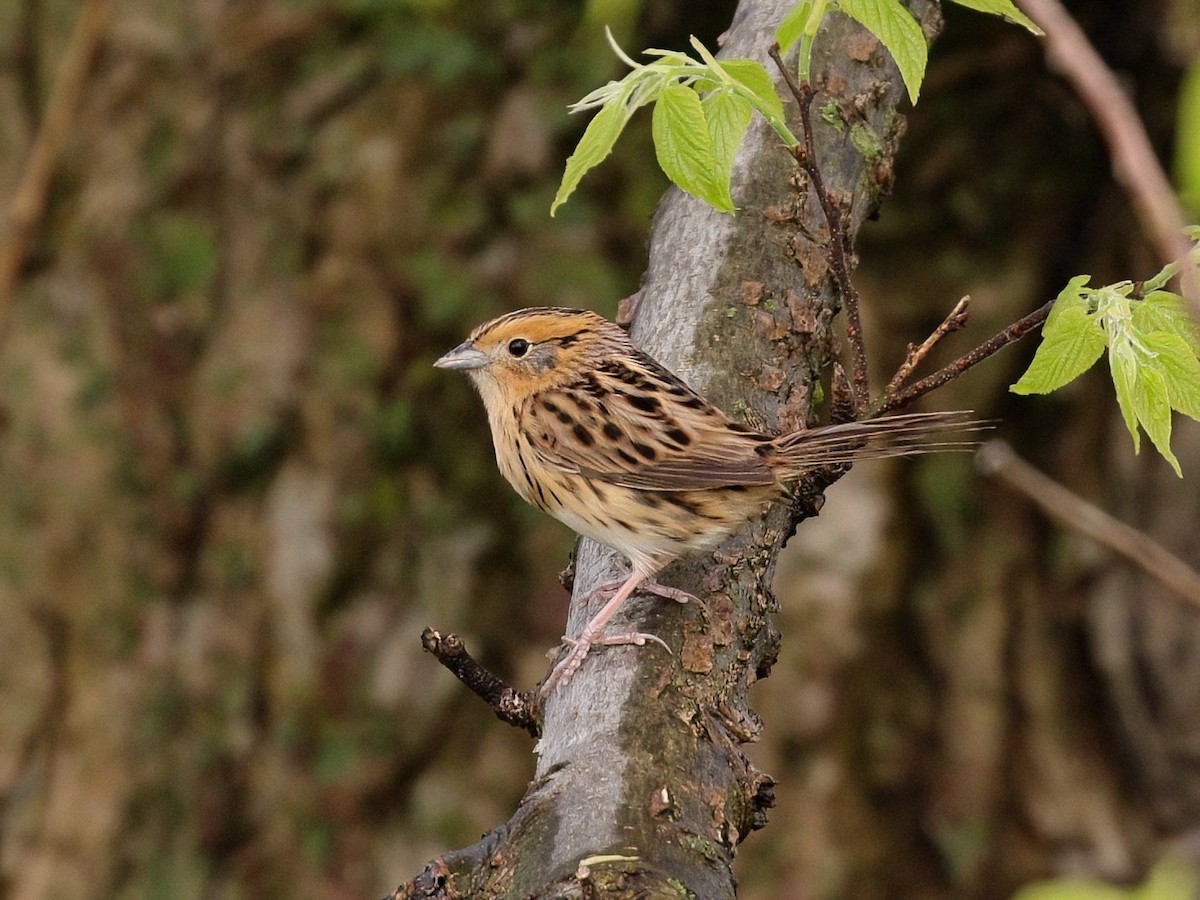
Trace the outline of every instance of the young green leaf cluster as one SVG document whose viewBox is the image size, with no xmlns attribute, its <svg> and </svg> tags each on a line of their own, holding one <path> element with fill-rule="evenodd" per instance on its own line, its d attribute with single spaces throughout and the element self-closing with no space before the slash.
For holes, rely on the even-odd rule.
<svg viewBox="0 0 1200 900">
<path fill-rule="evenodd" d="M 1018 394 L 1047 393 L 1062 387 L 1087 370 L 1108 350 L 1111 374 L 1122 417 L 1133 438 L 1135 452 L 1140 449 L 1140 426 L 1181 478 L 1181 468 L 1170 447 L 1172 409 L 1200 421 L 1200 335 L 1182 297 L 1161 288 L 1179 267 L 1172 265 L 1137 290 L 1132 282 L 1125 281 L 1099 288 L 1087 288 L 1088 275 L 1073 277 L 1057 298 L 1043 328 L 1042 341 L 1028 370 L 1010 389 Z M 1200 259 L 1200 246 L 1190 255 Z"/>
<path fill-rule="evenodd" d="M 791 151 L 801 143 L 786 125 L 782 103 L 765 68 L 753 59 L 717 60 L 696 38 L 690 39 L 698 59 L 682 52 L 650 49 L 644 52 L 655 61 L 640 65 L 623 52 L 608 31 L 608 39 L 614 51 L 632 70 L 621 80 L 607 83 L 572 105 L 571 111 L 599 108 L 567 162 L 561 183 L 551 206 L 551 215 L 570 197 L 585 173 L 608 157 L 626 124 L 639 107 L 654 104 L 652 128 L 657 159 L 665 174 L 682 189 L 726 213 L 735 210 L 729 187 L 734 155 L 757 109 Z M 812 46 L 825 13 L 836 10 L 849 16 L 872 32 L 894 57 L 913 103 L 917 99 L 927 60 L 927 44 L 919 25 L 900 0 L 802 0 L 789 11 L 776 30 L 776 40 L 785 54 L 799 41 L 799 71 L 801 83 L 809 83 Z M 1009 19 L 1039 35 L 1041 30 L 1012 4 L 1012 0 L 954 0 L 962 5 Z"/>
<path fill-rule="evenodd" d="M 798 71 L 801 82 L 809 82 L 812 49 L 819 26 L 828 11 L 839 11 L 865 27 L 886 47 L 896 63 L 912 104 L 917 102 L 927 63 L 927 44 L 920 25 L 900 0 L 803 0 L 788 12 L 777 28 L 776 40 L 785 54 L 799 41 Z M 1022 26 L 1034 34 L 1041 35 L 1042 31 L 1009 0 L 953 0 L 961 5 L 982 12 L 999 16 Z"/>
<path fill-rule="evenodd" d="M 782 104 L 763 65 L 751 59 L 717 60 L 696 38 L 690 41 L 700 59 L 681 52 L 651 49 L 644 52 L 656 61 L 646 64 L 638 64 L 625 54 L 608 33 L 613 50 L 632 69 L 622 80 L 608 82 L 570 107 L 574 111 L 600 107 L 566 164 L 565 173 L 551 208 L 551 216 L 576 188 L 582 176 L 608 156 L 625 125 L 640 106 L 654 103 L 652 129 L 657 158 L 662 169 L 676 185 L 725 213 L 735 210 L 729 187 L 733 158 L 756 109 L 790 149 L 800 143 L 785 123 Z"/>
</svg>

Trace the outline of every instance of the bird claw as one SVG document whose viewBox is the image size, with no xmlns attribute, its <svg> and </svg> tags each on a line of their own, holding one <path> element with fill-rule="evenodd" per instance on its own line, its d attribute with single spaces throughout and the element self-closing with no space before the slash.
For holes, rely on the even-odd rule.
<svg viewBox="0 0 1200 900">
<path fill-rule="evenodd" d="M 638 591 L 682 604 L 693 603 L 699 607 L 707 618 L 709 611 L 707 605 L 696 596 L 684 590 L 666 585 L 652 579 L 647 579 L 638 586 Z M 586 606 L 590 605 L 596 600 L 603 597 L 610 596 L 625 583 L 623 579 L 616 579 L 599 585 L 582 598 L 582 603 Z"/>
<path fill-rule="evenodd" d="M 586 607 L 598 598 L 608 597 L 604 607 L 592 617 L 577 639 L 564 637 L 562 641 L 572 647 L 565 658 L 556 664 L 542 686 L 540 693 L 543 698 L 548 697 L 558 685 L 567 683 L 579 669 L 594 644 L 614 645 L 627 644 L 643 646 L 650 640 L 672 653 L 670 647 L 659 636 L 638 632 L 630 632 L 606 636 L 602 635 L 605 625 L 625 601 L 637 590 L 681 603 L 695 602 L 708 618 L 708 609 L 702 601 L 687 592 L 661 584 L 645 573 L 634 572 L 623 581 L 605 583 L 592 590 L 577 602 Z"/>
<path fill-rule="evenodd" d="M 540 692 L 543 699 L 549 696 L 557 686 L 567 684 L 579 669 L 593 646 L 600 645 L 610 646 L 623 645 L 644 646 L 648 642 L 656 643 L 673 656 L 673 652 L 664 640 L 653 634 L 638 632 L 626 632 L 587 639 L 582 636 L 577 639 L 563 635 L 562 644 L 570 645 L 571 649 L 567 656 L 556 665 L 542 687 Z"/>
<path fill-rule="evenodd" d="M 650 594 L 682 604 L 693 602 L 704 608 L 704 604 L 697 597 L 686 591 L 653 581 L 647 581 L 640 586 L 640 590 Z"/>
<path fill-rule="evenodd" d="M 649 580 L 639 585 L 639 590 L 656 596 L 682 604 L 693 604 L 698 607 L 706 620 L 711 620 L 709 608 L 707 604 L 698 597 L 684 590 L 666 585 L 654 580 Z"/>
<path fill-rule="evenodd" d="M 671 655 L 674 655 L 668 644 L 659 636 L 647 633 L 637 632 L 628 632 L 607 636 L 594 640 L 592 644 L 615 645 L 629 644 L 636 646 L 643 646 L 648 642 L 657 643 Z"/>
</svg>

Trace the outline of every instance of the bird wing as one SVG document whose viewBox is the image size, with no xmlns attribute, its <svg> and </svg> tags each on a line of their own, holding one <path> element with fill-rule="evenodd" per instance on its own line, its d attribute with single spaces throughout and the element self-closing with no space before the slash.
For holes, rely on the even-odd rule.
<svg viewBox="0 0 1200 900">
<path fill-rule="evenodd" d="M 651 358 L 640 353 L 634 357 L 613 359 L 573 382 L 535 395 L 527 400 L 523 418 L 529 425 L 525 436 L 545 465 L 633 489 L 678 491 L 733 486 L 774 485 L 778 479 L 758 449 L 770 443 L 769 437 L 752 432 L 732 420 Z"/>
</svg>

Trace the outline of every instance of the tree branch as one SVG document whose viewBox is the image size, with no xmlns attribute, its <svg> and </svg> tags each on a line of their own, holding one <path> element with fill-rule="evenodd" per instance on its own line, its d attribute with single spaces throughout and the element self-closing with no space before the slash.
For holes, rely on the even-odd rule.
<svg viewBox="0 0 1200 900">
<path fill-rule="evenodd" d="M 919 345 L 909 344 L 905 359 L 889 383 L 884 393 L 885 397 L 899 391 L 915 369 L 939 341 L 948 334 L 966 327 L 968 317 L 967 312 L 970 301 L 970 296 L 964 296 L 929 337 Z"/>
<path fill-rule="evenodd" d="M 994 354 L 1004 347 L 1023 337 L 1046 320 L 1054 304 L 1053 299 L 997 334 L 990 339 L 936 372 L 902 390 L 885 392 L 872 408 L 871 415 L 877 415 L 903 407 L 913 400 L 938 388 L 961 375 L 980 362 Z"/>
<path fill-rule="evenodd" d="M 1197 286 L 1196 269 L 1188 257 L 1189 245 L 1182 232 L 1187 222 L 1173 189 L 1158 160 L 1134 105 L 1114 74 L 1099 55 L 1082 30 L 1058 0 L 1017 0 L 1019 6 L 1044 30 L 1047 60 L 1074 88 L 1096 123 L 1109 148 L 1115 179 L 1126 191 L 1163 264 L 1185 259 L 1181 280 L 1195 318 L 1200 322 L 1200 293 Z"/>
<path fill-rule="evenodd" d="M 997 478 L 1026 497 L 1060 525 L 1096 541 L 1134 564 L 1186 601 L 1200 608 L 1200 573 L 1146 534 L 1116 519 L 1045 475 L 1023 460 L 1002 440 L 993 440 L 982 446 L 976 458 L 980 472 Z"/>
<path fill-rule="evenodd" d="M 433 656 L 467 687 L 487 703 L 500 720 L 525 730 L 535 739 L 540 736 L 540 725 L 537 719 L 537 706 L 534 692 L 518 691 L 485 668 L 470 655 L 461 639 L 455 634 L 442 635 L 432 628 L 425 628 L 421 636 L 422 648 Z"/>
<path fill-rule="evenodd" d="M 43 215 L 50 181 L 66 141 L 93 60 L 106 27 L 111 0 L 84 0 L 77 17 L 74 29 L 59 67 L 38 133 L 33 143 L 30 156 L 9 207 L 8 226 L 0 245 L 0 332 L 2 332 L 12 294 L 34 234 Z"/>
</svg>

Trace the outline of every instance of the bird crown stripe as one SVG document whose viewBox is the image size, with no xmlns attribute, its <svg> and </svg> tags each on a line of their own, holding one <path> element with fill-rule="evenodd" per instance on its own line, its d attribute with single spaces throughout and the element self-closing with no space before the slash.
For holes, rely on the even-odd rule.
<svg viewBox="0 0 1200 900">
<path fill-rule="evenodd" d="M 514 322 L 534 322 L 540 319 L 575 319 L 595 315 L 583 310 L 561 307 L 539 307 L 517 310 L 503 315 L 486 323 L 479 327 L 472 339 L 478 340 L 507 325 Z"/>
</svg>

